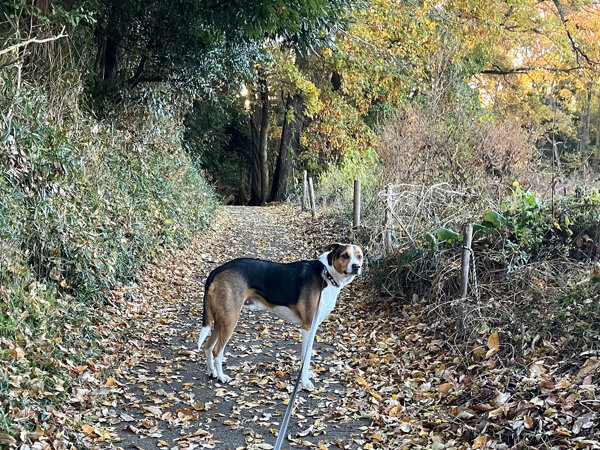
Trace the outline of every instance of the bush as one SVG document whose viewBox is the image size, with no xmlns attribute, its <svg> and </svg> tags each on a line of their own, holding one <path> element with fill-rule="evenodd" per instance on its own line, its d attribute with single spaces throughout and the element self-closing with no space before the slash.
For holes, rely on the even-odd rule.
<svg viewBox="0 0 600 450">
<path fill-rule="evenodd" d="M 68 424 L 56 422 L 48 411 L 70 394 L 73 365 L 81 364 L 98 351 L 94 324 L 103 320 L 107 291 L 119 283 L 134 280 L 143 264 L 164 246 L 179 246 L 210 223 L 216 212 L 216 197 L 194 161 L 181 148 L 181 119 L 159 106 L 161 99 L 148 95 L 146 106 L 124 105 L 117 119 L 98 122 L 75 107 L 62 116 L 51 104 L 43 87 L 12 89 L 9 73 L 0 73 L 0 166 L 0 338 L 0 442 L 13 442 L 2 433 L 18 435 L 16 426 L 34 431 L 38 426 L 60 429 Z M 35 412 L 15 424 L 16 414 L 27 409 Z"/>
<path fill-rule="evenodd" d="M 521 365 L 529 358 L 539 357 L 525 345 L 537 336 L 554 340 L 562 335 L 572 346 L 572 356 L 590 347 L 589 335 L 598 336 L 593 330 L 600 319 L 596 277 L 592 272 L 591 261 L 598 256 L 598 243 L 600 239 L 600 198 L 596 192 L 583 198 L 558 197 L 554 205 L 543 201 L 533 192 L 523 191 L 515 181 L 513 193 L 494 208 L 482 212 L 474 222 L 473 244 L 475 276 L 471 278 L 468 298 L 462 299 L 459 285 L 462 249 L 462 236 L 457 225 L 462 222 L 454 215 L 468 199 L 448 200 L 449 208 L 437 209 L 441 214 L 429 229 L 421 228 L 423 235 L 410 239 L 404 236 L 398 242 L 398 251 L 390 256 L 375 272 L 375 284 L 380 286 L 380 294 L 411 302 L 413 297 L 427 303 L 433 321 L 462 354 L 462 361 L 467 366 L 479 357 L 473 348 L 485 347 L 490 330 L 500 331 L 507 346 L 499 355 L 505 364 Z"/>
<path fill-rule="evenodd" d="M 453 187 L 473 189 L 483 184 L 487 186 L 498 181 L 505 182 L 518 176 L 524 167 L 533 158 L 533 146 L 528 137 L 516 124 L 508 121 L 492 120 L 476 108 L 465 107 L 461 104 L 454 103 L 436 108 L 426 102 L 422 104 L 414 103 L 386 121 L 379 131 L 380 138 L 378 152 L 384 166 L 395 183 L 418 183 L 428 185 L 439 182 L 450 182 Z"/>
</svg>

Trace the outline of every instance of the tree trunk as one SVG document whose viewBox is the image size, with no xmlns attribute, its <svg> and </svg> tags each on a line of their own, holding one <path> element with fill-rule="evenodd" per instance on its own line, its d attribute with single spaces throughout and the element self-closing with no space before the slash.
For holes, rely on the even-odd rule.
<svg viewBox="0 0 600 450">
<path fill-rule="evenodd" d="M 593 161 L 593 168 L 596 172 L 598 170 L 600 161 L 600 103 L 597 110 L 596 123 L 596 128 L 595 147 Z"/>
<path fill-rule="evenodd" d="M 588 94 L 581 107 L 581 112 L 579 122 L 579 144 L 578 149 L 580 153 L 581 157 L 582 163 L 583 168 L 587 167 L 588 163 L 589 155 L 589 105 L 592 91 L 588 90 Z"/>
<path fill-rule="evenodd" d="M 118 16 L 119 12 L 117 7 L 113 6 L 109 14 L 108 21 L 105 27 L 99 26 L 96 30 L 95 37 L 98 48 L 96 63 L 98 70 L 100 80 L 111 80 L 116 73 L 118 65 L 118 47 L 119 49 Z"/>
<path fill-rule="evenodd" d="M 592 92 L 591 85 L 588 89 L 587 102 L 585 106 L 585 119 L 583 133 L 583 149 L 584 163 L 588 166 L 589 162 L 590 130 L 591 108 L 591 100 Z"/>
<path fill-rule="evenodd" d="M 269 197 L 269 201 L 284 201 L 288 196 L 289 185 L 291 169 L 291 157 L 294 151 L 297 152 L 300 147 L 300 138 L 303 126 L 304 103 L 302 97 L 298 95 L 288 95 L 286 102 L 284 118 L 280 143 L 273 179 L 272 189 Z M 287 117 L 292 113 L 294 117 Z"/>
<path fill-rule="evenodd" d="M 260 200 L 262 196 L 261 187 L 261 172 L 259 143 L 260 127 L 260 110 L 258 106 L 256 106 L 250 117 L 251 139 L 251 175 L 250 196 L 249 205 L 255 205 L 260 204 Z"/>
<path fill-rule="evenodd" d="M 266 202 L 268 191 L 268 153 L 269 109 L 268 88 L 266 78 L 259 78 L 260 99 L 253 112 L 251 118 L 252 158 L 252 177 L 250 205 L 262 205 Z"/>
<path fill-rule="evenodd" d="M 241 205 L 245 204 L 247 199 L 247 193 L 246 189 L 247 183 L 247 168 L 244 162 L 240 160 L 240 164 L 239 162 L 240 171 L 239 184 L 236 202 L 236 204 Z"/>
</svg>

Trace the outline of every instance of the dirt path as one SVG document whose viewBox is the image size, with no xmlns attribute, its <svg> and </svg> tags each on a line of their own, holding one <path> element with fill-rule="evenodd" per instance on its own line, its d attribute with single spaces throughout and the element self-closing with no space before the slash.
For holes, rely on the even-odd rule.
<svg viewBox="0 0 600 450">
<path fill-rule="evenodd" d="M 138 324 L 130 330 L 128 357 L 115 378 L 106 383 L 113 391 L 112 401 L 105 401 L 100 421 L 112 430 L 112 442 L 103 444 L 107 448 L 170 448 L 271 449 L 299 367 L 300 330 L 265 312 L 244 311 L 225 353 L 224 368 L 233 380 L 225 385 L 206 376 L 204 357 L 196 349 L 197 334 L 201 320 L 203 287 L 206 276 L 214 267 L 231 258 L 247 256 L 286 261 L 317 257 L 319 246 L 328 241 L 328 231 L 316 227 L 308 215 L 301 215 L 293 207 L 281 205 L 266 208 L 225 207 L 211 230 L 183 250 L 163 258 L 144 272 L 138 286 L 116 293 L 116 298 L 131 302 L 130 316 Z M 346 335 L 348 325 L 334 311 L 333 316 L 323 324 L 318 334 L 312 370 L 318 375 L 313 393 L 300 392 L 289 432 L 290 446 L 302 448 L 359 448 L 366 442 L 361 436 L 371 421 L 360 417 L 367 401 L 355 399 L 352 388 L 339 384 L 340 379 L 354 378 L 354 370 L 343 356 L 350 351 L 348 340 L 337 340 L 337 335 Z M 340 302 L 345 303 L 355 290 L 342 291 Z"/>
</svg>

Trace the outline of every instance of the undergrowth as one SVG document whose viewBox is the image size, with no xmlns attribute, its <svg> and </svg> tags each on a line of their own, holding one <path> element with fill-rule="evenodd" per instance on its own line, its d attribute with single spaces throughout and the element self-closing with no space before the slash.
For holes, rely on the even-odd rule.
<svg viewBox="0 0 600 450">
<path fill-rule="evenodd" d="M 0 447 L 36 441 L 46 432 L 48 440 L 66 424 L 61 422 L 60 405 L 73 395 L 70 388 L 79 375 L 77 367 L 91 367 L 99 349 L 97 325 L 103 321 L 107 301 L 106 292 L 117 284 L 135 280 L 142 265 L 167 246 L 180 246 L 198 231 L 209 224 L 216 212 L 216 200 L 212 187 L 207 184 L 195 162 L 180 148 L 181 119 L 157 108 L 160 98 L 130 109 L 117 120 L 98 121 L 74 104 L 68 113 L 59 113 L 49 100 L 49 91 L 41 86 L 14 87 L 10 71 L 0 74 L 0 291 Z"/>
<path fill-rule="evenodd" d="M 474 231 L 472 249 L 470 288 L 466 299 L 461 298 L 460 276 L 463 247 L 460 217 L 447 215 L 437 223 L 432 222 L 430 229 L 421 228 L 422 234 L 416 238 L 400 237 L 397 251 L 388 257 L 374 272 L 374 285 L 379 286 L 380 295 L 398 298 L 405 302 L 427 302 L 431 320 L 454 346 L 465 367 L 482 357 L 480 349 L 485 348 L 488 337 L 493 330 L 500 334 L 503 345 L 499 355 L 505 364 L 520 366 L 548 351 L 547 359 L 576 358 L 581 352 L 598 351 L 600 313 L 598 267 L 594 263 L 598 256 L 600 235 L 600 199 L 596 191 L 580 198 L 566 197 L 558 198 L 553 205 L 540 199 L 535 193 L 524 191 L 515 182 L 513 193 L 502 201 L 496 209 L 488 209 L 479 216 L 472 219 Z M 457 212 L 461 209 L 457 204 L 449 210 Z"/>
</svg>

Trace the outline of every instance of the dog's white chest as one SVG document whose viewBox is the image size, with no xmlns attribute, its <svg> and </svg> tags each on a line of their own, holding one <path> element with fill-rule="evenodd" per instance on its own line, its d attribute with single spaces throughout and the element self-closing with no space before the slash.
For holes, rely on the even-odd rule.
<svg viewBox="0 0 600 450">
<path fill-rule="evenodd" d="M 340 289 L 332 286 L 327 286 L 322 290 L 319 310 L 318 325 L 326 318 L 330 315 L 335 306 Z"/>
</svg>

